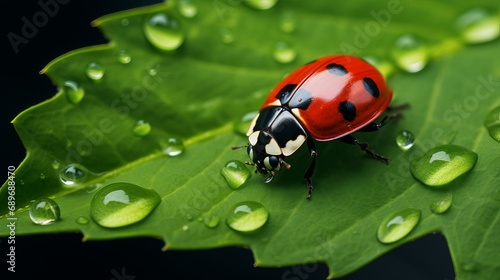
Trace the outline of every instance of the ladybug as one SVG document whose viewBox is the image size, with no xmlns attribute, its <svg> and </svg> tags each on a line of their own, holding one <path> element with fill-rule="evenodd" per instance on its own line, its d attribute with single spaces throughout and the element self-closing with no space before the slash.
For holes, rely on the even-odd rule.
<svg viewBox="0 0 500 280">
<path fill-rule="evenodd" d="M 344 55 L 332 55 L 317 59 L 300 67 L 290 74 L 273 89 L 251 123 L 247 133 L 249 144 L 245 146 L 237 146 L 232 149 L 245 147 L 251 161 L 246 163 L 256 167 L 255 172 L 267 176 L 265 183 L 270 182 L 283 165 L 288 170 L 291 165 L 284 161 L 286 157 L 290 156 L 306 143 L 312 159 L 304 175 L 308 191 L 307 199 L 311 198 L 313 187 L 311 178 L 314 172 L 317 153 L 314 140 L 319 141 L 339 140 L 346 143 L 358 146 L 363 151 L 374 158 L 388 164 L 389 159 L 369 149 L 368 144 L 360 141 L 350 134 L 357 132 L 365 132 L 376 131 L 382 127 L 390 120 L 398 118 L 400 114 L 387 115 L 379 124 L 373 121 L 388 109 L 392 98 L 392 92 L 377 69 L 362 59 L 354 56 Z"/>
</svg>

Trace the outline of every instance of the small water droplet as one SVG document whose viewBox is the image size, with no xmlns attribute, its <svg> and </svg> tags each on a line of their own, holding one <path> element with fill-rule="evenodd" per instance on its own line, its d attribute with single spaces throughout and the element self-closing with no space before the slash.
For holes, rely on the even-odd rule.
<svg viewBox="0 0 500 280">
<path fill-rule="evenodd" d="M 42 180 L 46 178 L 45 174 L 43 173 L 40 174 L 40 179 L 42 179 Z"/>
<path fill-rule="evenodd" d="M 144 33 L 149 42 L 154 46 L 159 49 L 165 51 L 170 51 L 178 49 L 184 41 L 184 33 L 178 20 L 174 17 L 165 13 L 157 13 L 148 18 L 143 27 Z"/>
<path fill-rule="evenodd" d="M 226 180 L 230 188 L 234 190 L 238 189 L 250 178 L 252 173 L 243 162 L 236 160 L 228 161 L 221 170 L 221 174 Z"/>
<path fill-rule="evenodd" d="M 151 67 L 153 68 L 149 68 L 147 71 L 147 74 L 150 76 L 156 76 L 158 74 L 158 70 L 157 67 Z"/>
<path fill-rule="evenodd" d="M 120 50 L 119 52 L 118 50 L 117 57 L 118 61 L 123 64 L 127 64 L 131 62 L 132 59 L 129 53 L 125 50 Z"/>
<path fill-rule="evenodd" d="M 234 124 L 234 128 L 235 132 L 239 133 L 243 135 L 246 135 L 250 125 L 251 125 L 252 121 L 258 113 L 257 111 L 252 111 L 254 112 L 250 112 L 244 115 L 240 119 L 236 120 Z"/>
<path fill-rule="evenodd" d="M 104 68 L 98 63 L 96 62 L 92 62 L 87 65 L 86 72 L 87 77 L 88 77 L 93 80 L 99 80 L 103 78 L 105 72 Z"/>
<path fill-rule="evenodd" d="M 232 32 L 229 29 L 223 28 L 219 30 L 219 35 L 222 42 L 226 44 L 231 44 L 234 40 L 234 36 Z"/>
<path fill-rule="evenodd" d="M 297 25 L 297 23 L 295 19 L 294 13 L 290 11 L 285 11 L 281 16 L 279 26 L 280 30 L 286 33 L 290 33 L 294 31 L 296 29 Z"/>
<path fill-rule="evenodd" d="M 424 68 L 427 64 L 429 59 L 429 51 L 427 47 L 423 41 L 412 35 L 407 34 L 400 37 L 396 40 L 395 45 L 391 52 L 392 56 L 396 63 L 398 67 L 410 73 L 418 72 Z"/>
<path fill-rule="evenodd" d="M 204 219 L 204 222 L 206 226 L 210 228 L 214 228 L 219 224 L 220 220 L 218 216 L 211 216 L 209 217 Z"/>
<path fill-rule="evenodd" d="M 161 144 L 164 153 L 170 156 L 177 156 L 183 153 L 184 149 L 184 146 L 182 140 L 178 138 L 172 137 L 168 139 L 167 138 L 166 142 L 162 142 Z"/>
<path fill-rule="evenodd" d="M 146 189 L 130 183 L 113 183 L 104 187 L 97 191 L 92 200 L 90 205 L 91 215 L 95 222 L 104 227 L 111 228 L 115 228 L 129 225 L 140 221 L 147 217 L 161 201 L 160 195 L 155 191 L 151 189 Z"/>
<path fill-rule="evenodd" d="M 377 70 L 385 77 L 383 78 L 388 78 L 390 75 L 394 73 L 395 68 L 393 64 L 390 61 L 382 59 L 372 56 L 367 56 L 362 58 L 372 65 L 377 68 Z"/>
<path fill-rule="evenodd" d="M 65 81 L 63 87 L 63 91 L 68 101 L 73 104 L 78 104 L 83 99 L 85 95 L 85 90 L 84 92 L 83 88 L 79 87 L 77 83 L 72 81 Z"/>
<path fill-rule="evenodd" d="M 410 171 L 414 178 L 428 186 L 435 187 L 440 187 L 445 186 L 460 176 L 471 170 L 474 166 L 477 160 L 478 155 L 475 153 L 463 147 L 455 145 L 440 145 L 426 152 L 422 157 L 418 158 L 410 163 Z"/>
<path fill-rule="evenodd" d="M 192 18 L 196 15 L 198 11 L 197 6 L 191 1 L 193 0 L 179 0 L 178 3 L 179 6 L 178 6 L 180 14 L 187 18 Z"/>
<path fill-rule="evenodd" d="M 476 262 L 468 261 L 466 262 L 461 263 L 461 269 L 466 272 L 476 272 L 478 270 Z"/>
<path fill-rule="evenodd" d="M 451 193 L 447 193 L 443 198 L 433 202 L 430 206 L 431 211 L 436 214 L 441 214 L 445 212 L 451 207 L 452 203 L 452 195 Z"/>
<path fill-rule="evenodd" d="M 60 219 L 60 210 L 58 204 L 53 200 L 49 198 L 42 198 L 44 199 L 39 199 L 32 202 L 29 212 L 29 215 L 31 219 L 35 224 L 44 225 L 50 224 Z"/>
<path fill-rule="evenodd" d="M 403 150 L 409 150 L 414 145 L 415 139 L 414 135 L 410 132 L 405 130 L 402 130 L 396 137 L 396 142 L 399 147 Z"/>
<path fill-rule="evenodd" d="M 484 124 L 487 129 L 489 134 L 492 138 L 498 142 L 500 142 L 500 105 L 492 110 L 488 113 L 484 122 Z"/>
<path fill-rule="evenodd" d="M 51 165 L 53 169 L 57 169 L 55 170 L 59 169 L 60 165 L 60 163 L 56 160 L 54 160 Z"/>
<path fill-rule="evenodd" d="M 182 226 L 182 230 L 185 231 L 189 230 L 189 226 L 187 224 Z"/>
<path fill-rule="evenodd" d="M 407 236 L 416 226 L 419 223 L 421 215 L 421 211 L 417 209 L 405 209 L 393 213 L 385 218 L 380 224 L 378 228 L 377 235 L 378 240 L 382 243 L 387 244 L 393 243 L 398 241 Z"/>
<path fill-rule="evenodd" d="M 227 225 L 232 229 L 236 231 L 245 233 L 252 232 L 263 227 L 269 218 L 269 214 L 262 204 L 252 201 L 248 201 L 239 203 L 232 208 L 230 213 L 226 220 Z"/>
<path fill-rule="evenodd" d="M 289 44 L 285 42 L 277 42 L 275 46 L 272 55 L 275 61 L 279 62 L 284 64 L 292 62 L 296 57 L 297 53 L 293 47 Z"/>
<path fill-rule="evenodd" d="M 78 217 L 75 221 L 79 224 L 83 225 L 88 224 L 89 220 L 88 218 L 84 216 L 79 216 L 81 217 Z"/>
<path fill-rule="evenodd" d="M 460 15 L 456 20 L 455 25 L 464 43 L 475 44 L 487 42 L 497 39 L 499 37 L 500 29 L 500 20 L 498 16 L 498 9 L 495 13 L 483 8 L 474 8 Z"/>
<path fill-rule="evenodd" d="M 151 130 L 151 126 L 150 123 L 143 120 L 139 120 L 133 129 L 133 133 L 138 136 L 145 136 L 149 134 Z"/>
<path fill-rule="evenodd" d="M 59 174 L 60 181 L 65 185 L 68 186 L 74 186 L 82 183 L 85 182 L 88 177 L 89 173 L 87 169 L 83 166 L 79 164 L 70 164 L 61 170 Z"/>
<path fill-rule="evenodd" d="M 121 24 L 124 28 L 125 27 L 129 25 L 129 20 L 126 18 L 125 18 L 121 20 Z"/>
<path fill-rule="evenodd" d="M 245 3 L 249 6 L 256 9 L 261 10 L 266 10 L 271 8 L 275 6 L 278 1 L 279 0 L 245 0 Z"/>
</svg>

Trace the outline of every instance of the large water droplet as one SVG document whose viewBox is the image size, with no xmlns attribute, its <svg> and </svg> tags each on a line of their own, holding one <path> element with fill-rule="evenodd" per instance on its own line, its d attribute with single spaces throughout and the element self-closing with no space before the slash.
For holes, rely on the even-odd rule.
<svg viewBox="0 0 500 280">
<path fill-rule="evenodd" d="M 104 227 L 113 228 L 129 225 L 140 221 L 147 217 L 161 201 L 160 195 L 155 191 L 150 189 L 146 189 L 130 183 L 113 183 L 100 189 L 94 196 L 91 202 L 91 216 L 95 222 Z"/>
<path fill-rule="evenodd" d="M 441 199 L 435 201 L 431 203 L 430 208 L 430 209 L 433 213 L 440 214 L 444 213 L 445 212 L 451 207 L 452 203 L 452 194 L 450 193 L 448 193 Z"/>
<path fill-rule="evenodd" d="M 74 186 L 85 182 L 89 175 L 89 171 L 83 166 L 79 164 L 70 164 L 61 170 L 59 174 L 60 181 L 65 185 L 68 186 Z"/>
<path fill-rule="evenodd" d="M 488 131 L 490 136 L 495 140 L 499 142 L 500 142 L 500 105 L 492 110 L 488 113 L 484 122 L 484 124 Z"/>
<path fill-rule="evenodd" d="M 500 29 L 500 20 L 498 16 L 498 10 L 494 13 L 486 9 L 480 8 L 475 8 L 464 13 L 458 17 L 455 23 L 457 29 L 463 41 L 470 44 L 482 43 L 494 40 L 499 37 Z"/>
<path fill-rule="evenodd" d="M 73 104 L 78 104 L 84 98 L 85 94 L 85 92 L 83 88 L 79 87 L 77 83 L 72 81 L 66 81 L 63 86 L 63 90 L 65 94 L 68 101 Z"/>
<path fill-rule="evenodd" d="M 117 57 L 118 61 L 123 64 L 127 64 L 131 62 L 132 59 L 129 53 L 125 50 L 120 50 L 119 52 L 118 50 Z"/>
<path fill-rule="evenodd" d="M 178 138 L 172 137 L 166 140 L 166 141 L 161 143 L 162 148 L 164 153 L 170 156 L 177 156 L 183 153 L 184 149 L 184 146 L 182 140 Z"/>
<path fill-rule="evenodd" d="M 409 234 L 416 226 L 419 223 L 421 215 L 421 211 L 417 209 L 405 209 L 393 213 L 385 218 L 380 224 L 378 228 L 377 234 L 377 238 L 381 243 L 388 244 L 396 242 L 400 240 Z"/>
<path fill-rule="evenodd" d="M 297 53 L 293 47 L 289 44 L 285 42 L 277 42 L 275 46 L 272 55 L 275 60 L 276 61 L 284 64 L 292 62 L 296 57 Z"/>
<path fill-rule="evenodd" d="M 143 27 L 144 33 L 149 42 L 158 49 L 166 51 L 171 51 L 176 49 L 180 47 L 184 40 L 184 34 L 179 22 L 176 18 L 172 16 L 165 13 L 157 13 L 148 18 Z"/>
<path fill-rule="evenodd" d="M 266 10 L 271 8 L 274 7 L 278 0 L 245 0 L 245 3 L 251 7 L 260 10 Z"/>
<path fill-rule="evenodd" d="M 410 132 L 405 130 L 402 130 L 396 137 L 396 142 L 399 147 L 403 150 L 408 150 L 414 145 L 415 139 L 414 135 Z"/>
<path fill-rule="evenodd" d="M 250 112 L 244 115 L 234 123 L 234 128 L 235 132 L 239 133 L 243 135 L 247 135 L 246 134 L 252 121 L 258 113 L 257 111 L 253 111 L 255 112 Z"/>
<path fill-rule="evenodd" d="M 204 219 L 204 222 L 206 226 L 210 228 L 214 228 L 219 224 L 220 220 L 218 216 L 211 216 L 209 217 Z"/>
<path fill-rule="evenodd" d="M 408 72 L 413 73 L 418 72 L 424 68 L 428 62 L 429 58 L 429 51 L 426 45 L 419 39 L 412 35 L 407 34 L 402 36 L 397 39 L 391 53 L 393 58 L 398 66 L 402 69 Z"/>
<path fill-rule="evenodd" d="M 191 1 L 193 0 L 179 0 L 178 3 L 179 12 L 185 17 L 188 18 L 192 18 L 196 15 L 198 11 L 197 6 Z"/>
<path fill-rule="evenodd" d="M 226 220 L 227 225 L 232 229 L 236 231 L 245 233 L 252 232 L 262 227 L 268 221 L 269 215 L 267 211 L 262 204 L 252 201 L 246 201 L 238 204 L 233 207 Z"/>
<path fill-rule="evenodd" d="M 410 163 L 410 171 L 414 178 L 423 183 L 429 186 L 436 187 L 446 186 L 455 179 L 471 170 L 474 166 L 477 160 L 477 154 L 463 147 L 455 145 L 441 145 L 443 146 L 438 146 L 426 152 L 422 157 L 418 158 Z"/>
<path fill-rule="evenodd" d="M 95 80 L 99 80 L 103 78 L 105 72 L 104 68 L 98 63 L 96 62 L 92 62 L 88 64 L 86 70 L 86 74 L 90 79 Z"/>
<path fill-rule="evenodd" d="M 243 162 L 236 160 L 228 161 L 221 170 L 221 174 L 226 180 L 230 188 L 234 190 L 238 189 L 250 178 L 252 173 Z"/>
<path fill-rule="evenodd" d="M 39 199 L 32 202 L 29 212 L 29 215 L 31 219 L 35 224 L 44 225 L 50 224 L 60 219 L 60 210 L 58 204 L 53 200 L 49 198 L 42 198 L 44 199 Z"/>
<path fill-rule="evenodd" d="M 133 133 L 138 136 L 145 136 L 149 134 L 151 130 L 151 126 L 150 123 L 143 120 L 139 120 L 133 129 Z"/>
</svg>

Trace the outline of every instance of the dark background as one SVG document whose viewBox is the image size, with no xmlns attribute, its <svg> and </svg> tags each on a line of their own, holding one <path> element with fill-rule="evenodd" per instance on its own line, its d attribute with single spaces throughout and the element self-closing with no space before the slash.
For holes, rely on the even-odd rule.
<svg viewBox="0 0 500 280">
<path fill-rule="evenodd" d="M 328 271 L 325 264 L 279 268 L 254 268 L 252 251 L 242 248 L 227 248 L 199 251 L 174 251 L 162 252 L 163 241 L 150 238 L 139 238 L 105 241 L 81 241 L 82 234 L 76 233 L 16 237 L 16 273 L 8 273 L 6 264 L 7 244 L 5 239 L 0 239 L 0 275 L 7 275 L 8 279 L 22 278 L 81 279 L 200 279 L 325 279 Z M 2 48 L 4 68 L 1 106 L 2 156 L 2 171 L 10 165 L 18 166 L 25 156 L 25 150 L 10 121 L 23 110 L 53 96 L 57 90 L 46 76 L 39 75 L 39 71 L 54 58 L 74 49 L 107 42 L 99 30 L 90 26 L 92 20 L 109 13 L 160 2 L 131 0 L 116 1 L 100 1 L 94 0 L 80 1 L 58 0 L 67 3 L 59 5 L 59 11 L 46 22 L 26 44 L 21 44 L 16 55 L 6 35 L 11 31 L 20 35 L 24 17 L 31 19 L 35 13 L 42 10 L 37 1 L 16 1 L 2 1 Z M 453 269 L 445 239 L 439 234 L 433 234 L 405 245 L 385 255 L 343 279 L 455 279 Z M 41 0 L 46 2 L 55 0 Z"/>
</svg>

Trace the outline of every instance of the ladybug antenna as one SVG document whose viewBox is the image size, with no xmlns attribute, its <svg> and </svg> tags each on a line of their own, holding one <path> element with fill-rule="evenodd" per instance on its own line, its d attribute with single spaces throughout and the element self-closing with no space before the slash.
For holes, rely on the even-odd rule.
<svg viewBox="0 0 500 280">
<path fill-rule="evenodd" d="M 286 169 L 290 169 L 291 167 L 291 165 L 283 160 L 284 159 L 280 159 L 280 163 L 284 165 Z"/>
<path fill-rule="evenodd" d="M 243 145 L 241 146 L 233 146 L 230 148 L 234 150 L 242 148 L 246 148 L 249 146 L 247 145 Z"/>
</svg>

